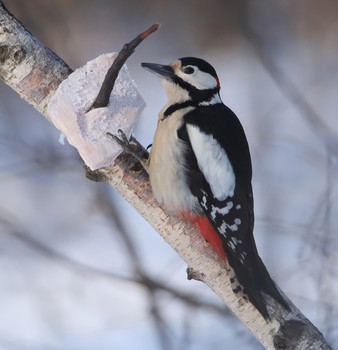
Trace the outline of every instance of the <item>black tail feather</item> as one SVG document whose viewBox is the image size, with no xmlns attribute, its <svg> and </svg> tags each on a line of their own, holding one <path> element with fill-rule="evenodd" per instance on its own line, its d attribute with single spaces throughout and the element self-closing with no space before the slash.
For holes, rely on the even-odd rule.
<svg viewBox="0 0 338 350">
<path fill-rule="evenodd" d="M 255 262 L 256 267 L 249 270 L 246 266 L 242 265 L 238 259 L 230 254 L 227 255 L 230 267 L 232 268 L 241 287 L 237 287 L 234 291 L 236 293 L 240 288 L 244 295 L 262 315 L 266 320 L 270 320 L 270 316 L 267 309 L 266 302 L 262 293 L 263 292 L 270 296 L 287 310 L 291 311 L 289 306 L 277 288 L 274 282 L 271 278 L 264 264 L 258 255 Z"/>
<path fill-rule="evenodd" d="M 264 264 L 260 258 L 261 257 L 258 257 L 260 266 L 259 271 L 260 271 L 260 275 L 259 276 L 260 282 L 259 284 L 264 292 L 269 295 L 277 302 L 286 309 L 286 310 L 291 311 L 290 307 L 283 297 L 280 293 L 275 283 L 272 279 Z"/>
</svg>

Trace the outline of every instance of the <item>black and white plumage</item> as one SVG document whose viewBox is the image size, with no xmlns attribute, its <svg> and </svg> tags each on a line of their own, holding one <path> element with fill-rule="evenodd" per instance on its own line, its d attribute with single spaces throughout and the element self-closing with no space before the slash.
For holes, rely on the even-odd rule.
<svg viewBox="0 0 338 350">
<path fill-rule="evenodd" d="M 234 273 L 231 279 L 235 293 L 241 292 L 258 310 L 266 320 L 269 316 L 262 292 L 268 294 L 287 309 L 289 308 L 276 287 L 258 254 L 253 235 L 254 220 L 252 186 L 251 187 L 252 169 L 249 148 L 244 131 L 236 115 L 222 103 L 219 93 L 220 85 L 215 69 L 204 60 L 186 56 L 168 65 L 145 63 L 141 65 L 161 77 L 168 99 L 167 104 L 161 110 L 149 160 L 148 169 L 151 185 L 155 198 L 175 214 L 194 218 L 202 233 L 220 255 L 227 260 Z"/>
</svg>

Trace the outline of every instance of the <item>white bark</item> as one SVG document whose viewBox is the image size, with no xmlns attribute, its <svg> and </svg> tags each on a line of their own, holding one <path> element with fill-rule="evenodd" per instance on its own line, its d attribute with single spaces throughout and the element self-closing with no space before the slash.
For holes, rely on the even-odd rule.
<svg viewBox="0 0 338 350">
<path fill-rule="evenodd" d="M 170 216 L 154 202 L 146 175 L 142 172 L 134 172 L 130 170 L 135 161 L 129 157 L 122 155 L 110 167 L 89 173 L 93 178 L 99 181 L 105 181 L 119 191 L 159 233 L 177 252 L 188 265 L 194 278 L 200 280 L 211 288 L 241 320 L 267 349 L 330 349 L 322 335 L 301 313 L 290 301 L 293 313 L 288 313 L 272 300 L 268 298 L 269 310 L 272 318 L 272 322 L 266 322 L 250 303 L 236 297 L 232 291 L 225 267 L 194 227 L 186 222 Z M 8 13 L 0 1 L 0 76 L 9 85 L 25 100 L 38 110 L 47 118 L 46 107 L 51 97 L 62 80 L 66 78 L 71 71 L 69 67 L 59 58 L 34 38 Z"/>
</svg>

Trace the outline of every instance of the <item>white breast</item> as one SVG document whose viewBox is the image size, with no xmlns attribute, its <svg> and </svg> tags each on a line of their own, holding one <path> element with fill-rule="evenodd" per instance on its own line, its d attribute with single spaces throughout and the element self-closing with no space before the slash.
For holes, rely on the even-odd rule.
<svg viewBox="0 0 338 350">
<path fill-rule="evenodd" d="M 163 120 L 159 119 L 158 126 L 155 135 L 150 156 L 149 167 L 150 182 L 154 196 L 158 202 L 163 204 L 170 211 L 175 212 L 190 211 L 188 212 L 198 211 L 200 207 L 196 198 L 191 193 L 186 183 L 184 170 L 185 168 L 183 153 L 186 146 L 177 136 L 177 130 L 182 126 L 182 116 L 194 108 L 189 107 L 178 111 Z"/>
</svg>

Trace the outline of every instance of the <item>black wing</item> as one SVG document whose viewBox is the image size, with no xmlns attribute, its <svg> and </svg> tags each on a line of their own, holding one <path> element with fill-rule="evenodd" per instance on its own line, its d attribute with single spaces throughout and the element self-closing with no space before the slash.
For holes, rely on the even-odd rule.
<svg viewBox="0 0 338 350">
<path fill-rule="evenodd" d="M 234 292 L 242 292 L 266 319 L 269 317 L 261 291 L 267 293 L 283 306 L 288 309 L 287 305 L 277 289 L 268 272 L 258 254 L 253 235 L 254 219 L 252 188 L 251 184 L 252 172 L 250 153 L 244 130 L 235 114 L 223 104 L 218 104 L 211 106 L 198 108 L 184 116 L 185 122 L 178 132 L 178 137 L 186 143 L 187 147 L 186 154 L 186 174 L 191 192 L 197 197 L 203 211 L 221 239 L 230 267 L 235 271 L 235 277 L 231 278 Z M 234 190 L 224 198 L 216 198 L 215 192 L 220 192 L 209 181 L 219 183 L 216 170 L 215 177 L 205 172 L 212 172 L 213 165 L 217 170 L 217 157 L 207 153 L 202 155 L 198 152 L 195 144 L 196 140 L 192 136 L 191 129 L 195 130 L 203 130 L 202 135 L 212 136 L 212 141 L 218 145 L 217 153 L 224 151 L 232 167 L 234 178 Z M 201 162 L 204 157 L 208 157 L 208 164 L 204 166 Z"/>
</svg>

